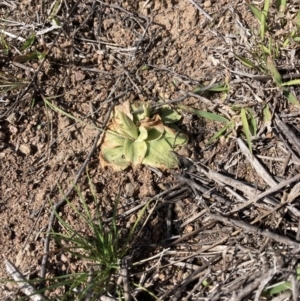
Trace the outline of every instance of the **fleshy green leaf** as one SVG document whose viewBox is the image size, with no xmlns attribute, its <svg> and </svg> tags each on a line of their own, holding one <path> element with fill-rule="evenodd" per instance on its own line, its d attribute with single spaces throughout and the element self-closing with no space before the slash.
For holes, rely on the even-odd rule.
<svg viewBox="0 0 300 301">
<path fill-rule="evenodd" d="M 119 130 L 118 132 L 126 137 L 131 138 L 135 140 L 138 138 L 138 130 L 136 126 L 132 120 L 125 114 L 123 112 L 117 111 L 117 117 L 120 119 Z"/>
<path fill-rule="evenodd" d="M 169 168 L 174 168 L 178 166 L 177 157 L 171 151 L 173 146 L 184 144 L 188 141 L 188 137 L 177 129 L 173 123 L 169 128 L 164 124 L 161 117 L 157 113 L 153 116 L 144 116 L 143 120 L 138 120 L 135 116 L 135 112 L 130 110 L 130 104 L 128 100 L 115 108 L 115 113 L 111 121 L 105 134 L 100 155 L 100 162 L 103 167 L 109 166 L 116 170 L 123 170 L 131 164 L 135 166 L 142 164 L 157 167 L 164 169 Z M 178 113 L 173 110 L 165 111 L 165 116 L 172 122 L 180 119 L 181 117 Z M 142 105 L 145 115 L 149 115 L 147 111 L 147 103 Z M 131 106 L 132 109 L 140 107 L 138 103 Z"/>
<path fill-rule="evenodd" d="M 176 155 L 171 152 L 170 153 L 171 148 L 167 141 L 163 139 L 158 139 L 160 140 L 151 141 L 153 142 L 149 143 L 149 147 L 145 157 L 143 161 L 143 164 L 163 169 L 172 168 L 176 168 L 178 165 L 178 161 Z"/>
<path fill-rule="evenodd" d="M 146 117 L 150 117 L 150 109 L 149 104 L 146 103 L 136 102 L 132 104 L 131 103 L 131 108 L 134 113 L 133 114 L 134 121 L 140 121 L 146 118 Z"/>
<path fill-rule="evenodd" d="M 168 107 L 164 107 L 166 108 L 162 108 L 161 111 L 160 115 L 163 122 L 167 124 L 170 123 L 174 123 L 179 121 L 182 117 L 178 112 Z"/>
<path fill-rule="evenodd" d="M 165 127 L 164 139 L 168 142 L 171 147 L 174 147 L 180 145 L 186 144 L 188 140 L 188 137 L 183 133 L 175 130 L 169 127 Z"/>
<path fill-rule="evenodd" d="M 124 145 L 124 138 L 120 136 L 117 132 L 109 130 L 107 130 L 107 132 L 105 134 L 105 140 L 104 144 L 106 148 L 112 148 L 119 147 Z"/>
<path fill-rule="evenodd" d="M 118 147 L 114 148 L 102 149 L 100 156 L 100 160 L 101 164 L 103 167 L 107 166 L 111 166 L 115 170 L 123 170 L 127 168 L 130 164 L 130 162 L 125 159 L 123 153 L 123 147 Z"/>
<path fill-rule="evenodd" d="M 144 141 L 136 142 L 129 139 L 125 139 L 124 146 L 124 155 L 127 161 L 128 161 L 135 165 L 141 164 L 146 154 L 147 150 L 147 143 Z"/>
<path fill-rule="evenodd" d="M 148 131 L 148 135 L 147 142 L 149 142 L 160 139 L 163 136 L 164 132 L 162 132 L 154 128 L 150 128 Z"/>
<path fill-rule="evenodd" d="M 145 141 L 148 137 L 148 132 L 145 127 L 141 126 L 139 128 L 139 135 L 137 139 L 135 140 L 136 142 Z"/>
</svg>

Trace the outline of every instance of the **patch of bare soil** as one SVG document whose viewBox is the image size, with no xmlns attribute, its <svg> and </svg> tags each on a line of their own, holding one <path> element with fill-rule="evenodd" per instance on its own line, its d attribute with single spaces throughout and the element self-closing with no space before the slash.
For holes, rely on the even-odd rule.
<svg viewBox="0 0 300 301">
<path fill-rule="evenodd" d="M 51 239 L 49 249 L 45 244 L 53 204 L 63 200 L 62 192 L 68 195 L 68 199 L 79 211 L 84 210 L 74 189 L 74 181 L 78 184 L 92 215 L 99 209 L 104 223 L 109 223 L 117 201 L 118 226 L 122 229 L 122 239 L 127 236 L 139 215 L 140 205 L 150 201 L 129 252 L 130 262 L 127 279 L 131 294 L 138 300 L 152 300 L 149 292 L 162 300 L 263 300 L 262 292 L 268 285 L 289 280 L 294 288 L 285 292 L 287 299 L 298 299 L 298 287 L 295 281 L 300 249 L 299 190 L 299 108 L 288 104 L 271 82 L 248 77 L 252 71 L 241 64 L 234 54 L 247 55 L 250 43 L 255 43 L 254 29 L 256 22 L 244 1 L 204 1 L 200 6 L 209 16 L 204 15 L 191 1 L 149 1 L 81 1 L 56 1 L 61 4 L 54 10 L 53 1 L 31 2 L 25 1 L 0 3 L 1 19 L 1 75 L 12 88 L 1 87 L 0 112 L 0 214 L 1 223 L 0 240 L 1 249 L 0 279 L 9 279 L 5 266 L 5 259 L 13 262 L 28 280 L 42 276 L 50 277 L 85 271 L 88 265 L 84 260 L 74 258 Z M 247 153 L 240 124 L 228 135 L 209 145 L 207 143 L 223 125 L 184 112 L 181 127 L 190 137 L 189 146 L 178 151 L 181 165 L 178 170 L 160 171 L 145 167 L 117 172 L 101 168 L 98 158 L 101 141 L 97 127 L 104 129 L 113 106 L 129 99 L 156 103 L 160 100 L 176 102 L 232 118 L 232 104 L 250 108 L 260 117 L 265 104 L 271 104 L 273 120 L 268 125 L 260 118 L 258 133 L 253 140 L 254 156 Z M 91 235 L 80 218 L 68 204 L 63 203 L 58 210 L 60 216 L 77 231 Z M 14 300 L 24 295 L 13 282 L 0 282 L 0 300 Z M 197 86 L 228 82 L 230 89 L 228 93 L 192 93 Z M 292 63 L 287 55 L 281 59 L 282 72 L 298 73 L 299 54 L 296 48 Z M 99 203 L 96 208 L 88 182 L 87 173 L 95 186 Z M 23 51 L 21 47 L 32 32 L 37 37 L 30 47 Z M 49 294 L 61 298 L 68 288 L 62 286 Z M 46 60 L 30 59 L 30 54 L 47 53 Z M 53 225 L 55 232 L 63 231 L 57 220 Z M 46 106 L 45 99 L 61 111 Z M 144 287 L 146 291 L 138 290 L 134 284 Z M 62 28 L 52 27 L 60 22 Z M 294 91 L 299 99 L 299 89 Z M 46 260 L 45 270 L 41 265 Z"/>
</svg>

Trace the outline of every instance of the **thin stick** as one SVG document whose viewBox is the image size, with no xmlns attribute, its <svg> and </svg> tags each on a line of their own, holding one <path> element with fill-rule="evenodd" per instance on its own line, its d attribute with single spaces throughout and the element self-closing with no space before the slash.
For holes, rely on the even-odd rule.
<svg viewBox="0 0 300 301">
<path fill-rule="evenodd" d="M 30 285 L 26 279 L 16 267 L 14 264 L 9 261 L 10 260 L 5 259 L 5 263 L 6 269 L 8 273 L 17 283 L 23 293 L 28 296 L 33 301 L 42 301 L 46 299 L 35 291 L 38 291 L 31 285 Z"/>
<path fill-rule="evenodd" d="M 258 192 L 260 193 L 262 192 L 258 189 L 254 188 L 249 185 L 245 184 L 240 181 L 231 178 L 214 171 L 210 170 L 207 175 L 213 180 L 222 184 L 223 185 L 228 185 L 238 190 L 243 192 L 244 194 L 248 196 L 248 198 L 255 196 Z M 264 202 L 269 203 L 276 205 L 278 204 L 275 201 L 270 198 L 265 198 Z M 246 204 L 248 203 L 243 203 Z"/>
<path fill-rule="evenodd" d="M 298 174 L 293 177 L 287 180 L 281 182 L 277 185 L 259 194 L 259 195 L 243 204 L 237 208 L 231 211 L 229 214 L 235 213 L 249 206 L 250 205 L 255 203 L 261 199 L 276 192 L 277 192 L 283 188 L 299 180 L 300 178 L 300 174 Z"/>
<path fill-rule="evenodd" d="M 130 261 L 130 260 L 129 256 L 126 257 L 121 260 L 121 263 L 120 272 L 122 279 L 123 283 L 124 295 L 124 299 L 125 301 L 129 301 L 131 300 L 130 287 L 128 279 L 129 278 L 128 271 L 128 265 Z"/>
<path fill-rule="evenodd" d="M 267 171 L 266 171 L 262 165 L 256 158 L 253 154 L 252 155 L 242 139 L 238 137 L 237 141 L 240 148 L 242 152 L 253 167 L 256 171 L 268 185 L 272 187 L 277 185 L 277 183 L 273 178 L 271 174 Z"/>
<path fill-rule="evenodd" d="M 295 248 L 300 248 L 300 243 L 295 241 L 293 241 L 286 237 L 282 236 L 279 235 L 269 231 L 270 230 L 262 230 L 258 228 L 251 225 L 249 225 L 239 220 L 229 218 L 221 215 L 215 214 L 209 214 L 210 217 L 214 220 L 216 220 L 224 223 L 227 224 L 244 229 L 247 233 L 248 232 L 261 235 L 265 237 L 276 241 L 283 244 L 288 245 Z"/>
<path fill-rule="evenodd" d="M 203 10 L 194 0 L 189 0 L 189 2 L 195 6 L 200 12 L 201 13 L 208 19 L 210 20 L 208 21 L 212 21 L 213 19 L 210 15 Z"/>
<path fill-rule="evenodd" d="M 172 298 L 178 298 L 183 291 L 185 291 L 186 287 L 191 283 L 200 277 L 206 269 L 210 267 L 215 265 L 222 257 L 219 254 L 215 256 L 205 264 L 191 274 L 186 278 L 172 288 L 161 296 L 159 300 L 166 300 L 169 295 L 173 295 L 174 297 Z"/>
<path fill-rule="evenodd" d="M 278 115 L 278 114 L 275 113 L 275 119 L 276 123 L 280 130 L 280 131 L 288 140 L 297 150 L 298 154 L 300 153 L 300 142 L 298 138 L 289 128 L 285 123 L 281 121 Z"/>
</svg>

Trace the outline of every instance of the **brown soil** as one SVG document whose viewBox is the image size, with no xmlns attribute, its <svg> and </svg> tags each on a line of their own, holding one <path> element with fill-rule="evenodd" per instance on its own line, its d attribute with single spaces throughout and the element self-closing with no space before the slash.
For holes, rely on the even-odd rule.
<svg viewBox="0 0 300 301">
<path fill-rule="evenodd" d="M 299 108 L 290 106 L 270 81 L 261 81 L 241 76 L 231 71 L 251 73 L 233 54 L 247 55 L 247 43 L 254 43 L 254 38 L 249 34 L 259 27 L 244 1 L 204 1 L 200 6 L 215 20 L 211 22 L 189 1 L 150 1 L 120 1 L 120 5 L 105 1 L 64 1 L 56 16 L 64 26 L 63 31 L 57 29 L 38 35 L 33 45 L 22 53 L 18 52 L 23 42 L 16 37 L 27 38 L 33 31 L 39 32 L 52 26 L 48 16 L 52 1 L 44 1 L 44 9 L 37 3 L 25 1 L 0 4 L 2 30 L 17 36 L 2 35 L 9 46 L 7 53 L 3 48 L 0 57 L 1 73 L 10 74 L 22 87 L 1 93 L 0 106 L 0 210 L 1 228 L 0 235 L 1 257 L 0 279 L 8 279 L 3 260 L 8 259 L 29 279 L 38 278 L 44 253 L 45 237 L 52 209 L 51 204 L 59 201 L 70 188 L 91 150 L 99 129 L 104 126 L 111 107 L 129 99 L 156 103 L 159 99 L 174 100 L 202 85 L 229 82 L 230 93 L 205 93 L 184 98 L 182 104 L 231 117 L 231 105 L 249 106 L 260 116 L 264 104 L 269 102 L 287 125 L 298 135 Z M 228 136 L 217 141 L 208 147 L 206 143 L 221 127 L 220 123 L 212 122 L 185 112 L 181 126 L 190 136 L 189 146 L 178 151 L 183 162 L 180 169 L 161 173 L 143 166 L 115 173 L 100 166 L 98 158 L 101 140 L 78 180 L 78 185 L 93 215 L 97 207 L 92 199 L 87 173 L 96 188 L 100 211 L 104 222 L 112 217 L 115 204 L 118 199 L 118 225 L 126 236 L 132 227 L 139 211 L 124 215 L 127 211 L 176 185 L 180 185 L 175 194 L 168 193 L 146 210 L 144 221 L 129 253 L 134 263 L 160 253 L 168 247 L 168 254 L 130 269 L 129 283 L 139 283 L 143 272 L 146 278 L 141 284 L 162 300 L 251 300 L 264 288 L 256 284 L 255 280 L 269 277 L 263 287 L 293 277 L 298 263 L 299 233 L 299 214 L 296 195 L 289 205 L 275 210 L 264 203 L 249 207 L 229 216 L 257 229 L 256 233 L 227 221 L 214 219 L 212 214 L 226 214 L 241 204 L 232 193 L 236 192 L 248 200 L 247 194 L 234 188 L 230 191 L 221 183 L 201 172 L 202 167 L 251 185 L 259 192 L 271 187 L 257 172 L 241 152 L 236 140 L 241 134 L 241 125 Z M 299 174 L 298 148 L 287 149 L 272 120 L 270 130 L 266 129 L 253 140 L 255 156 L 266 156 L 275 160 L 260 159 L 263 165 L 278 183 Z M 51 239 L 46 276 L 54 276 L 65 271 L 71 273 L 86 270 L 86 262 L 60 251 L 56 242 Z M 75 229 L 90 234 L 70 205 L 63 205 L 59 210 L 59 215 Z M 2 282 L 0 286 L 0 300 L 14 300 L 22 295 L 13 282 Z M 50 52 L 43 65 L 41 60 L 27 60 L 21 56 L 37 50 Z M 85 122 L 85 124 L 54 111 L 45 105 L 43 98 L 47 99 L 60 109 Z M 293 185 L 275 194 L 274 199 L 284 202 Z M 281 242 L 264 235 L 263 231 L 269 231 L 294 243 Z M 83 210 L 75 191 L 67 197 L 79 210 Z M 194 183 L 200 184 L 211 192 L 206 195 L 195 189 Z M 292 65 L 286 52 L 280 62 L 281 66 Z M 296 49 L 292 73 L 297 73 L 298 53 Z M 51 294 L 60 296 L 65 292 L 62 287 Z M 251 222 L 269 212 L 263 219 L 251 226 Z M 167 224 L 171 213 L 172 228 L 170 233 Z M 58 223 L 54 223 L 54 229 L 58 232 L 62 230 Z M 136 295 L 138 300 L 146 300 L 142 293 Z M 264 122 L 259 119 L 259 129 L 263 128 Z M 191 217 L 199 215 L 197 219 L 187 222 Z M 206 278 L 209 285 L 201 285 Z M 146 271 L 158 265 L 151 273 Z M 187 285 L 187 277 L 193 278 Z"/>
</svg>

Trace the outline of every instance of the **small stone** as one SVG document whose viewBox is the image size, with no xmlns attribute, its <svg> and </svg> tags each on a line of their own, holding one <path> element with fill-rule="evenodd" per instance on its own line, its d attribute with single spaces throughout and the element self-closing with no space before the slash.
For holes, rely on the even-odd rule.
<svg viewBox="0 0 300 301">
<path fill-rule="evenodd" d="M 207 8 L 211 7 L 212 4 L 211 1 L 205 1 L 203 4 L 204 9 L 205 8 Z"/>
<path fill-rule="evenodd" d="M 12 113 L 8 116 L 6 120 L 11 124 L 12 124 L 16 125 L 17 123 L 18 118 L 16 113 L 14 113 L 16 112 Z"/>
<path fill-rule="evenodd" d="M 191 155 L 191 151 L 185 146 L 178 148 L 177 153 L 181 156 L 185 157 L 189 157 Z"/>
<path fill-rule="evenodd" d="M 22 144 L 21 144 L 19 148 L 19 149 L 23 154 L 28 155 L 31 153 L 31 149 L 30 145 Z"/>
<path fill-rule="evenodd" d="M 139 188 L 140 188 L 139 184 L 135 183 L 134 184 L 132 183 L 127 183 L 125 186 L 125 192 L 127 196 L 131 197 L 135 196 L 139 192 Z"/>
<path fill-rule="evenodd" d="M 134 224 L 136 222 L 137 218 L 135 214 L 133 214 L 130 216 L 130 220 L 129 220 L 131 224 Z"/>
<path fill-rule="evenodd" d="M 62 262 L 67 263 L 65 262 L 69 262 L 69 258 L 64 254 L 61 254 L 61 258 L 60 258 Z"/>
<path fill-rule="evenodd" d="M 13 126 L 14 125 L 9 125 L 9 129 L 12 134 L 16 134 L 18 131 L 17 127 Z"/>
<path fill-rule="evenodd" d="M 189 225 L 185 227 L 185 229 L 187 233 L 191 233 L 194 229 L 191 225 Z"/>
</svg>

